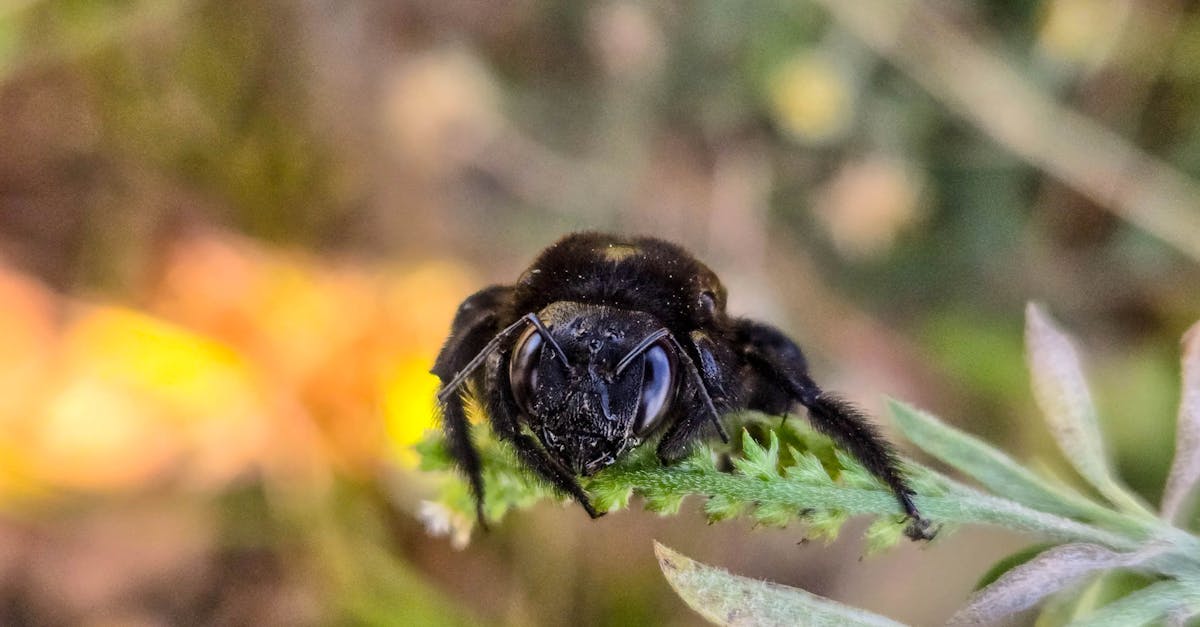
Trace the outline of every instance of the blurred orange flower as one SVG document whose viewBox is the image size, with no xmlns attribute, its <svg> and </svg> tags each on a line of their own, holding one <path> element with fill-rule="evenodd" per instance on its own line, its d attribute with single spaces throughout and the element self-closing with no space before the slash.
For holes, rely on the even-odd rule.
<svg viewBox="0 0 1200 627">
<path fill-rule="evenodd" d="M 461 267 L 440 261 L 387 270 L 322 264 L 301 255 L 274 251 L 231 237 L 203 236 L 182 240 L 169 249 L 144 311 L 108 306 L 87 306 L 54 294 L 26 277 L 0 268 L 0 460 L 0 499 L 54 490 L 110 492 L 146 488 L 166 481 L 198 489 L 215 489 L 259 467 L 310 469 L 327 467 L 366 476 L 388 461 L 415 462 L 408 450 L 434 422 L 433 395 L 438 381 L 428 371 L 458 303 L 475 283 Z"/>
</svg>

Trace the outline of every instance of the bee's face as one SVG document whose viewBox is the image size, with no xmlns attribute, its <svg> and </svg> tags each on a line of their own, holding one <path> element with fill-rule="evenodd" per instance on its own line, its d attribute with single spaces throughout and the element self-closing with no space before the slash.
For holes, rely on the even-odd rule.
<svg viewBox="0 0 1200 627">
<path fill-rule="evenodd" d="M 510 388 L 527 424 L 546 448 L 564 467 L 578 475 L 588 476 L 614 463 L 629 449 L 639 444 L 660 425 L 672 406 L 677 386 L 677 355 L 659 323 L 647 314 L 578 303 L 555 303 L 539 313 L 550 338 L 533 325 L 517 339 L 509 361 Z"/>
</svg>

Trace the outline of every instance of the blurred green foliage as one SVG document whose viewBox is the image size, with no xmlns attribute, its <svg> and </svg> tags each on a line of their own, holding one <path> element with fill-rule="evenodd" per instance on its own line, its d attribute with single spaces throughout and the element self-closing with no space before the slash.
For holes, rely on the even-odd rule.
<svg viewBox="0 0 1200 627">
<path fill-rule="evenodd" d="M 385 269 L 446 257 L 478 268 L 482 282 L 511 281 L 535 252 L 566 230 L 590 228 L 652 233 L 690 246 L 727 280 L 737 311 L 778 322 L 806 345 L 820 379 L 863 400 L 891 392 L 972 423 L 970 430 L 1019 450 L 1038 467 L 1065 469 L 1035 417 L 1021 354 L 1020 310 L 1027 300 L 1043 300 L 1085 339 L 1116 467 L 1141 495 L 1154 502 L 1166 472 L 1177 386 L 1176 339 L 1200 314 L 1200 267 L 1189 254 L 1147 233 L 1117 211 L 1000 144 L 965 111 L 915 80 L 895 56 L 873 50 L 849 22 L 817 1 L 606 3 L 391 0 L 238 3 L 231 0 L 0 0 L 0 260 L 61 293 L 144 304 L 170 242 L 195 231 L 226 231 L 321 254 L 333 264 L 369 262 Z M 268 528 L 259 536 L 270 555 L 298 553 L 351 584 L 307 592 L 365 622 L 386 623 L 394 607 L 371 602 L 436 589 L 500 623 L 553 623 L 563 611 L 582 623 L 663 622 L 681 610 L 648 560 L 615 577 L 606 561 L 579 548 L 588 537 L 647 539 L 670 531 L 654 522 L 587 524 L 551 508 L 523 514 L 518 524 L 552 526 L 558 549 L 578 552 L 538 568 L 519 558 L 541 540 L 502 530 L 465 556 L 427 539 L 412 515 L 426 487 L 402 472 L 384 497 L 399 513 L 323 514 L 336 542 L 272 545 L 275 536 L 296 531 Z M 1187 2 L 1102 0 L 977 0 L 956 4 L 921 2 L 978 52 L 998 59 L 1042 95 L 1087 118 L 1188 180 L 1200 178 L 1200 9 Z M 846 590 L 848 573 L 818 560 L 806 568 L 791 553 L 762 549 L 761 575 Z M 234 498 L 210 504 L 233 520 L 256 519 L 278 508 Z M 914 623 L 939 621 L 961 598 L 890 612 Z M 0 571 L 0 607 L 19 605 L 32 597 Z M 728 537 L 688 526 L 689 536 L 714 557 Z M 997 94 L 996 112 L 1028 113 L 1029 101 L 1020 94 Z M 362 505 L 387 481 L 374 476 L 345 498 Z M 373 575 L 353 566 L 379 553 L 393 557 Z M 917 20 L 907 28 L 942 41 L 949 35 Z M 540 592 L 544 580 L 563 582 L 561 595 Z M 334 485 L 364 481 L 332 471 Z M 387 528 L 352 534 L 372 519 Z M 413 619 L 441 615 L 415 606 Z M 932 572 L 946 563 L 922 554 Z"/>
</svg>

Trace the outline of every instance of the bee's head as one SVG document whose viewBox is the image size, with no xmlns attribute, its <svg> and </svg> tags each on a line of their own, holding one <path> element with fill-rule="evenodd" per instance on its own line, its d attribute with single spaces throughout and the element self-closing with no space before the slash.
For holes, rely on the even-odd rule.
<svg viewBox="0 0 1200 627">
<path fill-rule="evenodd" d="M 538 312 L 545 330 L 532 325 L 517 339 L 509 358 L 508 374 L 513 397 L 522 412 L 525 421 L 549 453 L 573 474 L 588 476 L 608 466 L 660 427 L 672 408 L 678 381 L 678 356 L 666 330 L 650 314 L 595 305 L 559 301 Z"/>
</svg>

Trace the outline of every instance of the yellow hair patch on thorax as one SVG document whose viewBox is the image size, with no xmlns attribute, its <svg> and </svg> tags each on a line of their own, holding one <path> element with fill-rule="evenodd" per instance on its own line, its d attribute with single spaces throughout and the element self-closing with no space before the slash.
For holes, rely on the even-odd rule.
<svg viewBox="0 0 1200 627">
<path fill-rule="evenodd" d="M 640 248 L 634 245 L 622 244 L 609 244 L 600 251 L 607 261 L 618 262 L 638 254 L 641 252 Z"/>
</svg>

